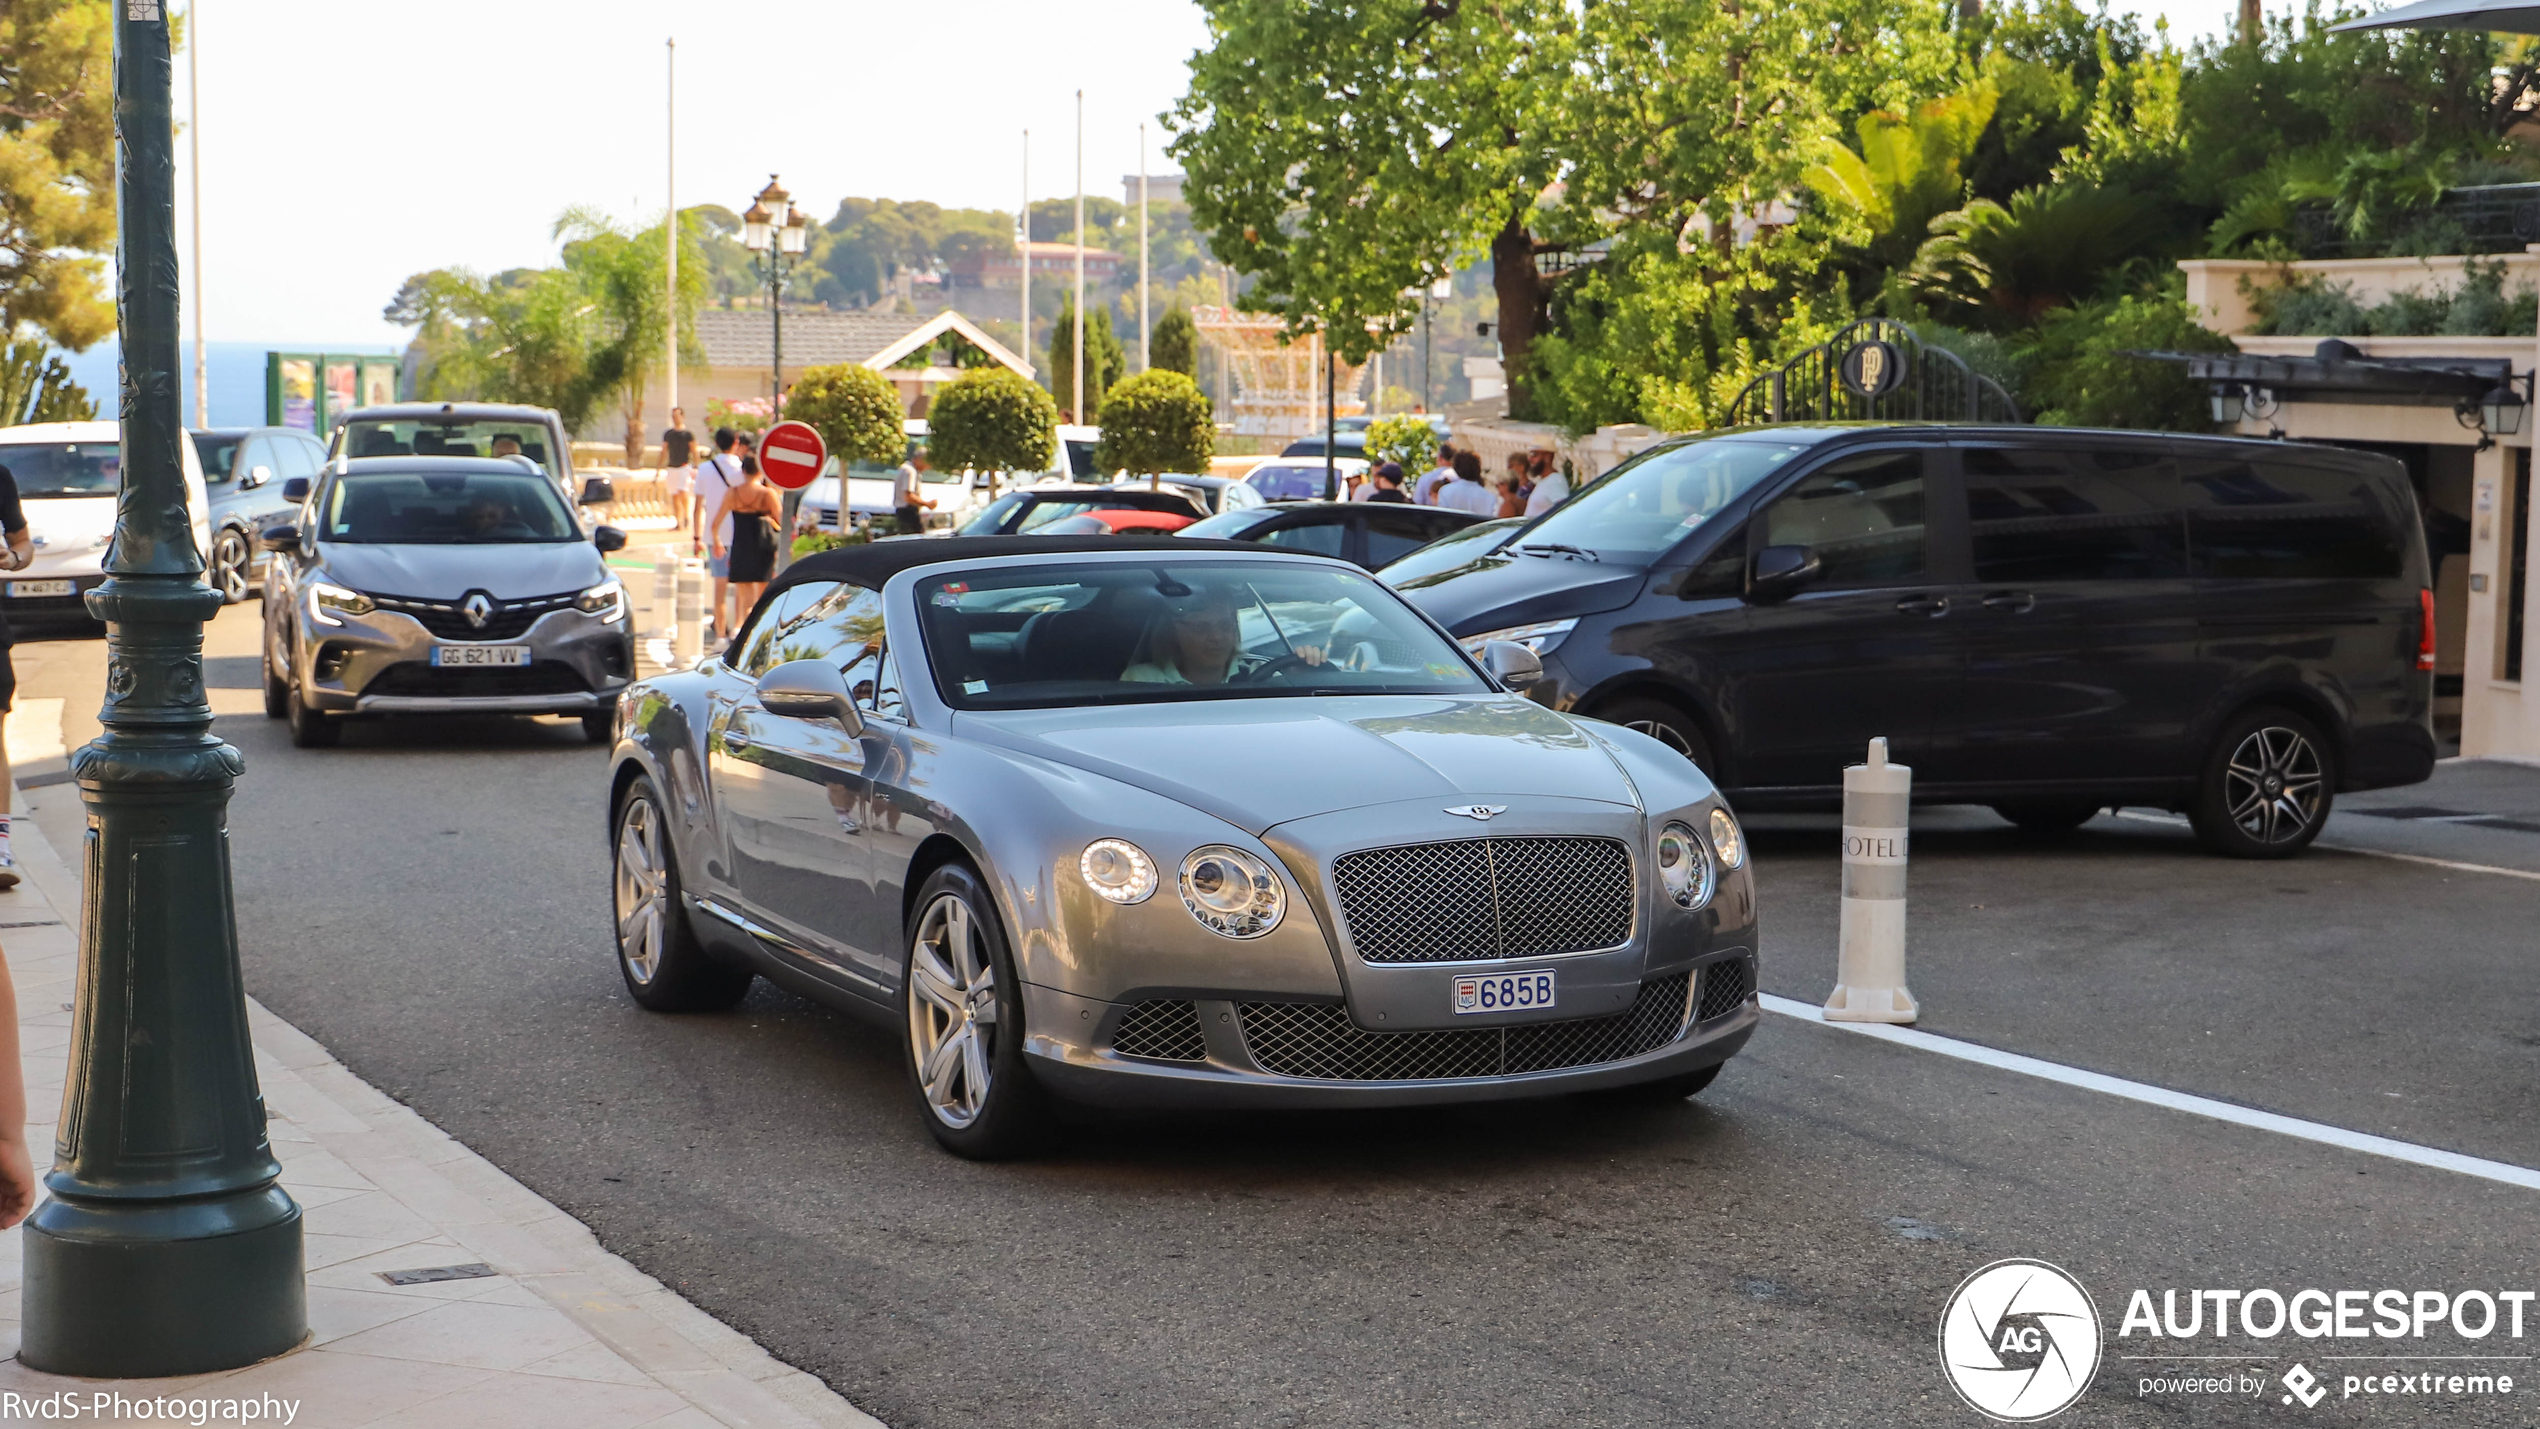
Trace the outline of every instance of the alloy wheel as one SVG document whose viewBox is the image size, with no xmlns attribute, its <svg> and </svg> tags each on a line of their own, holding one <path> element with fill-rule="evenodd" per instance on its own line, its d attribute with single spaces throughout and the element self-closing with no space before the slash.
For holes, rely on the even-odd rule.
<svg viewBox="0 0 2540 1429">
<path fill-rule="evenodd" d="M 211 580 L 226 601 L 233 604 L 245 599 L 248 589 L 249 550 L 244 536 L 236 530 L 225 530 L 216 538 L 213 554 Z"/>
<path fill-rule="evenodd" d="M 987 1102 L 998 1013 L 998 991 L 993 960 L 981 936 L 974 912 L 961 896 L 945 893 L 930 906 L 920 922 L 909 960 L 910 1046 L 921 1091 L 931 1112 L 949 1128 L 966 1128 L 979 1117 Z"/>
<path fill-rule="evenodd" d="M 621 956 L 636 982 L 651 983 L 661 967 L 666 921 L 664 864 L 661 831 L 657 814 L 650 799 L 639 797 L 631 800 L 621 822 L 615 860 L 614 903 Z"/>
<path fill-rule="evenodd" d="M 1671 723 L 1656 719 L 1640 719 L 1626 722 L 1624 727 L 1656 739 L 1689 760 L 1695 760 L 1695 753 L 1681 732 Z"/>
<path fill-rule="evenodd" d="M 2299 838 L 2320 815 L 2325 794 L 2324 764 L 2318 751 L 2302 732 L 2276 724 L 2253 730 L 2234 750 L 2224 770 L 2224 804 L 2232 821 L 2247 837 L 2261 844 L 2279 844 Z"/>
</svg>

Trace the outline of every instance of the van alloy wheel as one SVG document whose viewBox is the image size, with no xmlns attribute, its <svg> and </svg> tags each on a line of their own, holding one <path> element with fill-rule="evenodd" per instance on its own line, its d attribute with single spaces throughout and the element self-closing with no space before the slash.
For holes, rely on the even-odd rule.
<svg viewBox="0 0 2540 1429">
<path fill-rule="evenodd" d="M 2251 732 L 2236 746 L 2224 770 L 2225 803 L 2232 822 L 2250 839 L 2261 844 L 2280 844 L 2303 837 L 2320 816 L 2325 792 L 2325 768 L 2319 753 L 2305 733 L 2282 725 L 2267 725 Z"/>
<path fill-rule="evenodd" d="M 920 1090 L 932 1114 L 950 1128 L 965 1128 L 978 1119 L 990 1092 L 998 1014 L 996 967 L 982 942 L 972 909 L 958 893 L 939 896 L 922 917 L 911 951 L 908 1009 L 911 1051 Z"/>
</svg>

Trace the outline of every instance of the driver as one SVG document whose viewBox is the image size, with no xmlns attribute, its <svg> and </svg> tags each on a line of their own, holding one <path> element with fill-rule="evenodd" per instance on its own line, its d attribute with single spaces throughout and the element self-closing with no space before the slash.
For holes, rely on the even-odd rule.
<svg viewBox="0 0 2540 1429">
<path fill-rule="evenodd" d="M 1238 681 L 1274 663 L 1272 659 L 1242 653 L 1236 599 L 1230 590 L 1206 588 L 1172 601 L 1150 624 L 1142 641 L 1138 660 L 1120 674 L 1123 682 L 1210 686 Z M 1292 655 L 1309 667 L 1325 663 L 1324 650 L 1315 646 L 1296 646 Z"/>
<path fill-rule="evenodd" d="M 508 503 L 489 496 L 480 496 L 470 501 L 461 515 L 466 534 L 472 537 L 491 537 L 515 522 L 514 512 Z"/>
</svg>

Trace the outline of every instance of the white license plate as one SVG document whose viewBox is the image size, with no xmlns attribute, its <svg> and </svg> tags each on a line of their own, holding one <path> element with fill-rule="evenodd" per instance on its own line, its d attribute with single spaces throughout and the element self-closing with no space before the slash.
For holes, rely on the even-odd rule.
<svg viewBox="0 0 2540 1429">
<path fill-rule="evenodd" d="M 438 667 L 457 668 L 517 667 L 531 664 L 531 652 L 527 647 L 514 645 L 445 645 L 432 648 L 430 664 Z"/>
<path fill-rule="evenodd" d="M 1453 1009 L 1458 1015 L 1551 1009 L 1555 1004 L 1555 975 L 1551 970 L 1520 973 L 1457 977 L 1454 982 Z"/>
<path fill-rule="evenodd" d="M 39 580 L 20 580 L 8 582 L 7 594 L 12 597 L 46 597 L 72 595 L 75 589 L 74 581 L 67 579 L 43 579 Z"/>
</svg>

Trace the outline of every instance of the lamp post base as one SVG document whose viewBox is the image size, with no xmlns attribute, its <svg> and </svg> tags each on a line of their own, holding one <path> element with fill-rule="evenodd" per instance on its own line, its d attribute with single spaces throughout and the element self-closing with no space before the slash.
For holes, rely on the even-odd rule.
<svg viewBox="0 0 2540 1429">
<path fill-rule="evenodd" d="M 45 1308 L 25 1320 L 19 1360 L 41 1372 L 90 1378 L 160 1378 L 238 1368 L 290 1351 L 307 1337 L 300 1209 L 277 1185 L 230 1196 L 137 1205 L 47 1199 L 24 1224 L 24 1298 Z"/>
</svg>

